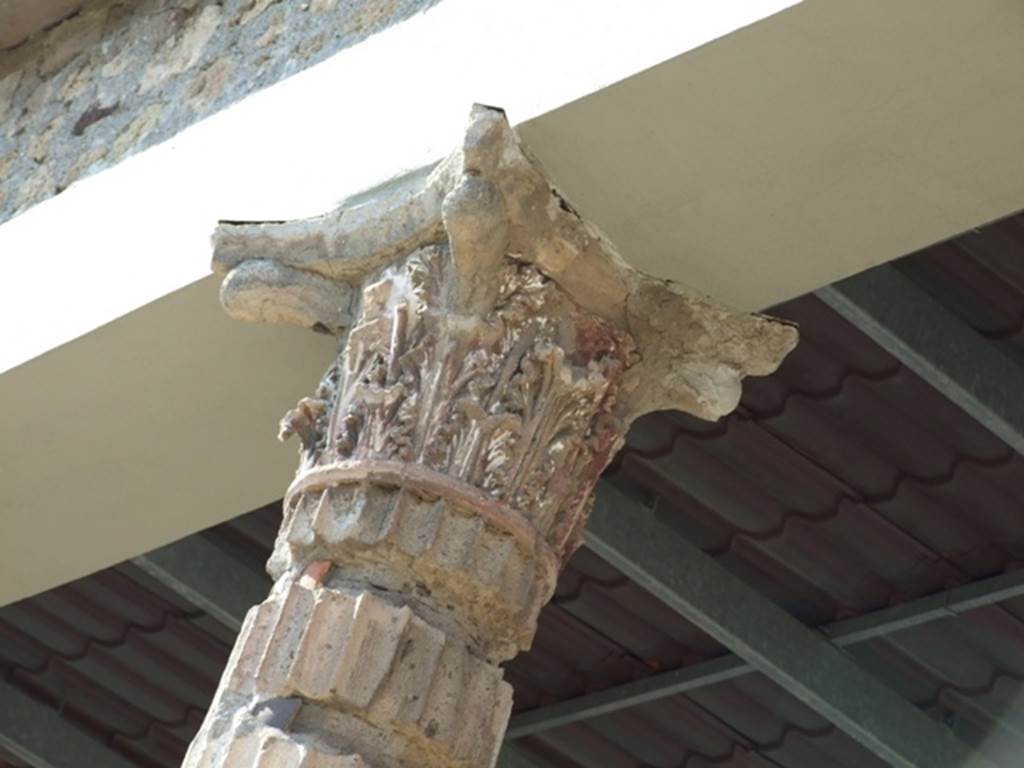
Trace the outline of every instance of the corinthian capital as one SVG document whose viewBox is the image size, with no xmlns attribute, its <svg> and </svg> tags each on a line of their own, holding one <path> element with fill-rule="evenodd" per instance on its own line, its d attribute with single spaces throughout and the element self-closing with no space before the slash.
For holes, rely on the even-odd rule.
<svg viewBox="0 0 1024 768">
<path fill-rule="evenodd" d="M 277 583 L 269 600 L 253 612 L 194 754 L 207 755 L 205 765 L 236 764 L 229 755 L 254 755 L 266 744 L 316 745 L 321 752 L 379 767 L 490 765 L 508 714 L 509 692 L 494 664 L 530 646 L 540 608 L 550 598 L 560 566 L 579 544 L 594 485 L 635 417 L 647 411 L 674 407 L 711 420 L 735 408 L 743 376 L 769 374 L 796 343 L 795 328 L 765 317 L 738 313 L 636 271 L 553 188 L 524 150 L 499 109 L 475 107 L 462 148 L 436 166 L 350 200 L 335 211 L 313 219 L 280 223 L 222 223 L 215 236 L 214 266 L 226 274 L 220 297 L 229 314 L 244 320 L 292 323 L 339 335 L 340 351 L 314 392 L 284 416 L 280 435 L 301 441 L 301 465 L 284 501 L 285 520 L 269 568 Z M 287 723 L 259 720 L 259 702 L 298 701 Z M 402 661 L 417 652 L 416 673 Z"/>
</svg>

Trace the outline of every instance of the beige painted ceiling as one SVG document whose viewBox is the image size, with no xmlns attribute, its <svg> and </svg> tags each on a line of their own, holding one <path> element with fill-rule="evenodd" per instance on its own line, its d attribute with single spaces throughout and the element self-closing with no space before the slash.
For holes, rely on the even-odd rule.
<svg viewBox="0 0 1024 768">
<path fill-rule="evenodd" d="M 778 15 L 519 126 L 521 134 L 570 200 L 606 232 L 630 261 L 653 274 L 675 278 L 742 308 L 762 308 L 1024 207 L 1024 5 L 1017 0 L 858 0 L 810 0 Z M 313 386 L 332 355 L 331 341 L 312 334 L 235 323 L 221 316 L 212 276 L 161 299 L 0 376 L 0 520 L 0 604 L 45 589 L 242 513 L 281 494 L 293 470 L 296 452 L 273 441 L 276 419 Z"/>
<path fill-rule="evenodd" d="M 1024 4 L 1016 0 L 806 0 L 797 6 L 521 125 L 520 133 L 571 202 L 600 226 L 633 265 L 654 275 L 669 277 L 743 309 L 766 307 L 1024 208 Z"/>
</svg>

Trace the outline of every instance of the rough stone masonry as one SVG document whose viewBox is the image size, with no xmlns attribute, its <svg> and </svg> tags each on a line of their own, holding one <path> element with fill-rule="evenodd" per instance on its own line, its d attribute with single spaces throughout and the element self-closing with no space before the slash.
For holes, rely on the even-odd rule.
<svg viewBox="0 0 1024 768">
<path fill-rule="evenodd" d="M 63 22 L 0 54 L 0 223 L 66 188 L 75 180 L 113 165 L 133 153 L 161 141 L 256 90 L 272 84 L 438 2 L 431 0 L 140 0 L 119 2 L 92 0 Z"/>
<path fill-rule="evenodd" d="M 338 335 L 340 351 L 316 389 L 281 420 L 281 438 L 297 437 L 301 445 L 299 470 L 284 499 L 284 519 L 268 569 L 276 582 L 268 599 L 249 613 L 208 715 L 185 760 L 186 767 L 486 768 L 496 761 L 511 706 L 511 690 L 498 665 L 531 645 L 539 612 L 552 594 L 560 568 L 580 542 L 595 484 L 634 418 L 650 410 L 675 407 L 712 420 L 735 408 L 743 376 L 769 374 L 797 342 L 796 328 L 763 316 L 739 314 L 634 271 L 555 191 L 523 150 L 500 110 L 476 107 L 461 148 L 441 164 L 348 201 L 338 210 L 315 219 L 280 223 L 223 223 L 215 236 L 214 268 L 226 274 L 220 298 L 228 313 L 245 320 L 293 323 Z"/>
</svg>

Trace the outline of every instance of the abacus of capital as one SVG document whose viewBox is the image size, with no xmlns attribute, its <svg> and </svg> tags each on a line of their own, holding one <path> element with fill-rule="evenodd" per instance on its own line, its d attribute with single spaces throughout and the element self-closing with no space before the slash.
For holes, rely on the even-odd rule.
<svg viewBox="0 0 1024 768">
<path fill-rule="evenodd" d="M 214 267 L 225 274 L 220 297 L 228 313 L 240 319 L 298 324 L 338 335 L 340 351 L 312 396 L 301 400 L 281 422 L 281 435 L 301 441 L 300 468 L 284 499 L 284 520 L 268 568 L 276 582 L 268 598 L 249 612 L 209 713 L 184 762 L 192 768 L 486 768 L 495 762 L 512 703 L 499 663 L 528 648 L 561 566 L 580 543 L 594 486 L 635 416 L 671 407 L 714 420 L 736 407 L 743 376 L 769 374 L 796 344 L 796 328 L 762 316 L 737 313 L 631 269 L 606 240 L 562 199 L 524 151 L 500 109 L 475 107 L 461 148 L 435 167 L 359 196 L 320 218 L 280 223 L 222 223 L 215 235 Z"/>
</svg>

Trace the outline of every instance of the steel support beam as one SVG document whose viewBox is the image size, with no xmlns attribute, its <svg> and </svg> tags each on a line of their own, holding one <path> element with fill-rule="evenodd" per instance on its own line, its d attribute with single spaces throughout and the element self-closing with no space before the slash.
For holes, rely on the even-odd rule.
<svg viewBox="0 0 1024 768">
<path fill-rule="evenodd" d="M 523 738 L 555 728 L 730 680 L 755 671 L 754 667 L 739 657 L 731 654 L 621 685 L 599 692 L 538 709 L 513 717 L 506 735 L 507 739 Z M 957 616 L 968 611 L 1024 595 L 1024 569 L 993 577 L 860 616 L 822 626 L 818 630 L 836 646 L 847 647 L 929 622 Z"/>
<path fill-rule="evenodd" d="M 7 682 L 0 682 L 0 746 L 19 759 L 35 768 L 79 768 L 84 765 L 93 768 L 134 768 L 136 764 L 116 752 L 63 718 L 58 711 L 37 701 Z"/>
<path fill-rule="evenodd" d="M 890 634 L 936 620 L 958 616 L 969 611 L 1015 598 L 1024 596 L 1024 568 L 974 582 L 939 593 L 923 597 L 860 616 L 825 625 L 819 629 L 837 646 L 845 647 Z"/>
<path fill-rule="evenodd" d="M 606 483 L 599 492 L 586 534 L 587 546 L 623 573 L 833 723 L 879 757 L 898 768 L 994 768 L 991 763 L 863 669 L 821 633 L 807 627 L 755 591 L 633 499 Z"/>
<path fill-rule="evenodd" d="M 194 534 L 135 558 L 132 562 L 175 592 L 234 631 L 239 631 L 247 610 L 265 599 L 270 585 L 268 580 L 236 560 L 201 534 Z"/>
<path fill-rule="evenodd" d="M 1018 452 L 1024 453 L 1024 402 L 1019 395 L 1024 389 L 1024 371 L 1010 359 L 892 265 L 882 265 L 818 290 L 818 297 Z"/>
<path fill-rule="evenodd" d="M 556 728 L 694 690 L 739 677 L 754 671 L 754 667 L 736 655 L 724 656 L 624 684 L 596 693 L 533 710 L 513 717 L 506 732 L 506 741 L 534 735 Z"/>
</svg>

